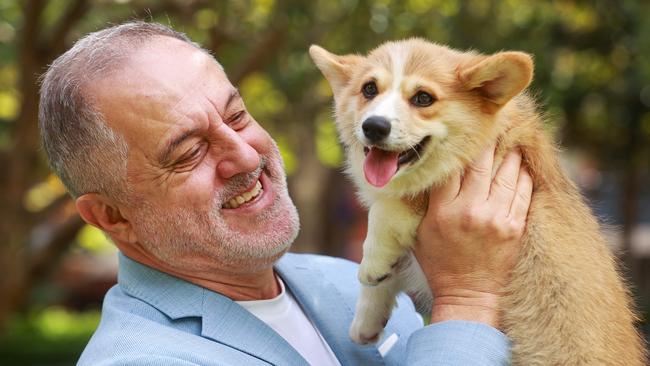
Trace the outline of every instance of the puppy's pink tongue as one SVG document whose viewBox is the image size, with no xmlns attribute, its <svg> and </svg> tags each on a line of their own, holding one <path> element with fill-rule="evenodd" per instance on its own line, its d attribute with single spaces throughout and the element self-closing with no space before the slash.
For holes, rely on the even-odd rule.
<svg viewBox="0 0 650 366">
<path fill-rule="evenodd" d="M 388 183 L 392 177 L 397 172 L 398 166 L 398 152 L 391 152 L 372 147 L 366 157 L 364 163 L 364 171 L 366 180 L 375 187 L 382 187 Z"/>
</svg>

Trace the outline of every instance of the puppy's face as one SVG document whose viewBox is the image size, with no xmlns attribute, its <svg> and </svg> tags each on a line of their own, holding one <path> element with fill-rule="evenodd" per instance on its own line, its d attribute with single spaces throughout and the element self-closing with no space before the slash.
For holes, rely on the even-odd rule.
<svg viewBox="0 0 650 366">
<path fill-rule="evenodd" d="M 516 52 L 504 52 L 489 56 L 458 52 L 445 47 L 416 39 L 384 44 L 365 57 L 354 55 L 340 56 L 334 55 L 317 46 L 310 47 L 310 54 L 329 82 L 334 93 L 337 125 L 339 133 L 348 153 L 348 171 L 362 187 L 403 194 L 418 192 L 446 178 L 450 172 L 459 170 L 504 129 L 498 125 L 496 115 L 503 106 L 528 85 L 532 77 L 532 60 L 528 55 Z"/>
</svg>

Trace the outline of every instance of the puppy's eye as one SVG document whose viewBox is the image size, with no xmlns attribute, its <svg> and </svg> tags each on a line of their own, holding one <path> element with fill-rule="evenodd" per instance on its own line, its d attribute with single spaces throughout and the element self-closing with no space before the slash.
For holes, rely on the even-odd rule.
<svg viewBox="0 0 650 366">
<path fill-rule="evenodd" d="M 431 95 L 430 94 L 423 91 L 418 91 L 410 100 L 411 104 L 418 107 L 427 107 L 431 105 L 435 102 L 435 98 Z"/>
<path fill-rule="evenodd" d="M 365 98 L 370 99 L 374 98 L 378 93 L 378 90 L 375 81 L 371 81 L 366 83 L 362 86 L 362 92 Z"/>
</svg>

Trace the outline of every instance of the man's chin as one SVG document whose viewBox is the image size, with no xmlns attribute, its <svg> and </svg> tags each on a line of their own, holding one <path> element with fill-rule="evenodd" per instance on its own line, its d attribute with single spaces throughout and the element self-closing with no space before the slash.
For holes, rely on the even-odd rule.
<svg viewBox="0 0 650 366">
<path fill-rule="evenodd" d="M 299 220 L 296 208 L 284 187 L 280 187 L 267 181 L 265 185 L 267 188 L 259 199 L 251 205 L 243 206 L 233 209 L 221 209 L 221 219 L 229 226 L 233 233 L 236 232 L 243 236 L 253 235 L 253 240 L 263 237 L 267 238 L 278 237 L 278 241 L 287 241 L 281 239 L 286 237 L 290 244 L 296 238 L 299 225 Z"/>
<path fill-rule="evenodd" d="M 268 213 L 264 215 L 245 216 L 236 220 L 232 217 L 224 218 L 229 228 L 221 246 L 228 247 L 232 252 L 228 255 L 232 261 L 248 262 L 252 263 L 257 262 L 261 265 L 272 265 L 285 253 L 289 250 L 299 231 L 299 221 L 296 208 L 289 199 L 278 201 Z"/>
<path fill-rule="evenodd" d="M 269 268 L 273 266 L 286 252 L 288 252 L 296 235 L 292 235 L 285 241 L 278 241 L 279 238 L 265 238 L 268 240 L 260 240 L 260 238 L 242 237 L 240 242 L 221 246 L 220 253 L 216 259 L 222 264 L 220 265 L 229 267 L 231 272 L 240 272 L 244 274 Z"/>
</svg>

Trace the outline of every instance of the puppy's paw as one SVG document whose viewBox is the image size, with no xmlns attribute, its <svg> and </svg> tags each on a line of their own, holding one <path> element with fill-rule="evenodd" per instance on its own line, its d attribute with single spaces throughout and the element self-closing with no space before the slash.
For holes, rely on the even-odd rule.
<svg viewBox="0 0 650 366">
<path fill-rule="evenodd" d="M 369 286 L 375 286 L 384 281 L 390 278 L 393 274 L 394 264 L 393 266 L 389 265 L 376 264 L 370 264 L 366 261 L 362 261 L 359 268 L 358 276 L 358 280 L 363 284 Z"/>
<path fill-rule="evenodd" d="M 356 315 L 349 330 L 349 337 L 356 343 L 362 345 L 374 344 L 380 339 L 384 328 L 388 320 L 387 318 L 377 319 L 364 318 Z"/>
</svg>

